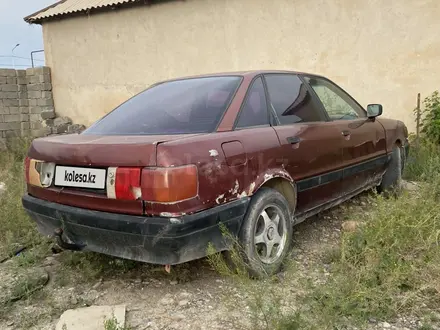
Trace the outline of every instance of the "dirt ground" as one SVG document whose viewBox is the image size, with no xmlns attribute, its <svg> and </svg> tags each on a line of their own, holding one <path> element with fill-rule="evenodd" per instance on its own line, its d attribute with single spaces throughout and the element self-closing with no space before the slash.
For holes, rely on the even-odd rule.
<svg viewBox="0 0 440 330">
<path fill-rule="evenodd" d="M 242 291 L 230 277 L 223 277 L 214 271 L 206 259 L 194 261 L 172 270 L 171 274 L 167 274 L 162 267 L 142 264 L 136 264 L 132 269 L 124 270 L 116 268 L 112 275 L 101 279 L 93 278 L 86 281 L 76 281 L 82 268 L 63 270 L 63 263 L 59 260 L 74 252 L 64 252 L 46 257 L 41 265 L 49 274 L 49 281 L 45 287 L 28 298 L 20 300 L 9 306 L 7 311 L 0 320 L 0 329 L 53 329 L 61 313 L 66 309 L 92 305 L 102 305 L 125 304 L 127 308 L 126 320 L 131 329 L 183 329 L 252 329 L 248 293 Z M 262 281 L 257 285 L 265 286 L 270 285 L 283 292 L 285 299 L 281 302 L 284 307 L 294 311 L 304 290 L 304 281 L 318 284 L 324 282 L 329 274 L 325 257 L 338 244 L 342 223 L 350 219 L 348 215 L 354 210 L 368 212 L 368 197 L 364 194 L 332 210 L 310 219 L 294 227 L 294 246 L 291 258 L 292 270 L 278 274 L 279 281 L 268 283 Z M 371 329 L 418 329 L 420 325 L 417 320 L 403 319 L 396 324 L 371 320 Z"/>
</svg>

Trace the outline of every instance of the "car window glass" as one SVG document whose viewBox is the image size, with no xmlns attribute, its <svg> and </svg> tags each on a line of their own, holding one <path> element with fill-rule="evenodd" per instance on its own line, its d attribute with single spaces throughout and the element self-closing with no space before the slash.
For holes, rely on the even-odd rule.
<svg viewBox="0 0 440 330">
<path fill-rule="evenodd" d="M 325 121 L 325 116 L 314 104 L 310 93 L 306 86 L 298 76 L 289 74 L 270 74 L 265 75 L 270 101 L 270 107 L 276 114 L 280 125 L 283 125 L 304 122 L 310 122 Z"/>
<path fill-rule="evenodd" d="M 240 113 L 237 125 L 238 128 L 249 127 L 269 124 L 268 116 L 266 99 L 264 86 L 261 78 L 257 78 L 252 85 L 249 90 L 243 107 Z"/>
<path fill-rule="evenodd" d="M 241 81 L 241 77 L 229 76 L 213 77 L 186 79 L 161 83 L 150 88 L 133 97 L 121 105 L 83 132 L 83 134 L 110 135 L 131 135 L 199 133 L 212 132 L 217 126 L 227 108 Z"/>
<path fill-rule="evenodd" d="M 335 85 L 326 80 L 317 78 L 309 78 L 308 76 L 307 80 L 321 101 L 327 113 L 332 120 L 353 120 L 359 118 L 366 117 L 365 111 L 354 102 L 348 95 Z"/>
</svg>

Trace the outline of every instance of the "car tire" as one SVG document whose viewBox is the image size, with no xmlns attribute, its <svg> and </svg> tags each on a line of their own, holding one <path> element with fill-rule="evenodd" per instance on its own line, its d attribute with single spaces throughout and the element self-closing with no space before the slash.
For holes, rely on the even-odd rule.
<svg viewBox="0 0 440 330">
<path fill-rule="evenodd" d="M 387 169 L 383 176 L 380 184 L 378 188 L 379 193 L 387 193 L 392 192 L 396 193 L 400 192 L 401 181 L 403 168 L 402 149 L 398 146 L 394 146 L 393 151 L 392 149 L 391 159 Z"/>
<path fill-rule="evenodd" d="M 290 210 L 288 202 L 282 194 L 275 190 L 270 188 L 262 188 L 252 197 L 238 237 L 239 241 L 237 254 L 250 276 L 256 278 L 262 278 L 273 275 L 279 271 L 282 265 L 284 260 L 290 249 L 292 238 L 292 227 Z M 237 265 L 232 259 L 230 250 L 225 253 L 227 262 L 237 270 Z"/>
</svg>

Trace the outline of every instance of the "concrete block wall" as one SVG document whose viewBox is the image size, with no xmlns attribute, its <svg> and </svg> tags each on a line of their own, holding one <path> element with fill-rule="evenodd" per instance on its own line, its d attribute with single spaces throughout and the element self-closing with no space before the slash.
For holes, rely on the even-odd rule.
<svg viewBox="0 0 440 330">
<path fill-rule="evenodd" d="M 52 92 L 51 75 L 50 67 L 39 67 L 24 70 L 6 69 L 0 69 L 0 148 L 5 145 L 6 139 L 16 137 L 40 137 L 55 134 L 75 133 L 82 131 L 85 127 L 82 125 L 74 125 L 70 119 L 66 117 L 56 117 Z"/>
</svg>

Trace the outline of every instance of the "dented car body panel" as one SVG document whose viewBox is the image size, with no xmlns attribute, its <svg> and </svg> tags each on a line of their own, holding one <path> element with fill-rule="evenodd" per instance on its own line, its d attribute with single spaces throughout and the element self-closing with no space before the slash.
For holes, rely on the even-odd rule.
<svg viewBox="0 0 440 330">
<path fill-rule="evenodd" d="M 136 260 L 162 264 L 176 264 L 206 255 L 207 244 L 212 241 L 217 252 L 228 249 L 228 242 L 222 236 L 218 225 L 223 223 L 233 235 L 237 235 L 251 197 L 263 187 L 272 187 L 285 194 L 291 207 L 293 224 L 379 184 L 388 164 L 393 146 L 408 147 L 408 133 L 403 123 L 392 119 L 369 118 L 367 112 L 343 90 L 324 77 L 287 71 L 255 71 L 190 77 L 159 83 L 125 103 L 81 134 L 49 137 L 34 140 L 28 154 L 29 159 L 52 164 L 54 181 L 48 186 L 39 184 L 34 174 L 28 181 L 27 195 L 23 197 L 23 205 L 46 236 L 61 227 L 65 240 L 94 251 Z M 89 169 L 105 170 L 104 188 L 89 189 L 81 185 L 82 175 Z M 59 172 L 65 168 L 77 169 L 72 178 Z M 151 114 L 144 115 L 142 105 L 148 99 Z M 181 94 L 180 86 L 188 82 L 189 95 Z M 160 134 L 160 124 L 164 126 L 164 134 Z M 38 173 L 45 173 L 43 164 Z M 322 99 L 327 93 L 332 99 Z M 124 126 L 119 135 L 118 125 Z M 145 98 L 137 103 L 137 98 Z"/>
</svg>

